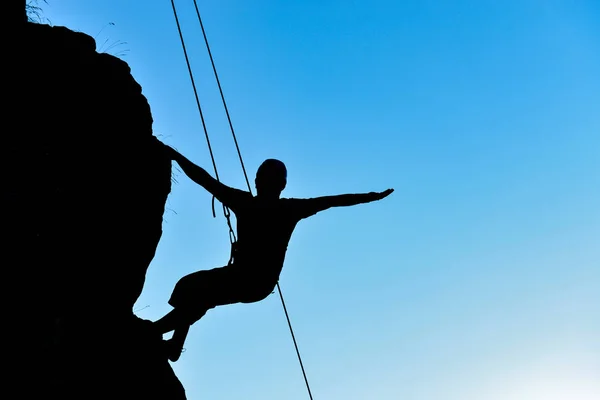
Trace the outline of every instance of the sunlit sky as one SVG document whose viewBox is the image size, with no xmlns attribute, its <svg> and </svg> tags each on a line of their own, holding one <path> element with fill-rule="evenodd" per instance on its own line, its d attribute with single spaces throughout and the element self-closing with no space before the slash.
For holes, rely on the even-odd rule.
<svg viewBox="0 0 600 400">
<path fill-rule="evenodd" d="M 300 197 L 396 189 L 382 202 L 326 211 L 300 223 L 290 243 L 281 283 L 315 400 L 598 400 L 600 395 L 600 4 L 595 0 L 431 0 L 413 1 L 371 0 L 199 0 L 199 6 L 250 179 L 263 159 L 274 157 L 287 163 L 290 178 L 283 196 Z M 127 60 L 152 108 L 155 134 L 207 170 L 213 172 L 170 1 L 48 0 L 42 15 L 52 23 L 87 33 L 96 38 L 99 49 Z M 276 293 L 260 303 L 225 306 L 212 310 L 192 328 L 182 359 L 172 365 L 191 399 L 305 400 L 308 396 L 279 298 Z M 163 236 L 135 311 L 141 317 L 154 321 L 172 309 L 166 302 L 177 280 L 190 272 L 225 265 L 229 257 L 229 241 L 224 216 L 211 217 L 211 196 L 175 168 L 175 183 L 167 204 Z M 222 182 L 244 189 L 245 182 L 191 0 L 177 0 L 177 6 Z M 119 141 L 107 131 L 106 140 Z"/>
</svg>

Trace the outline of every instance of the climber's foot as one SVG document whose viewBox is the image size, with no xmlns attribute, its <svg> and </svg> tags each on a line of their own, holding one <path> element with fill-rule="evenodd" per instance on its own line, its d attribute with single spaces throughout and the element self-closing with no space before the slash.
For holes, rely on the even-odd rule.
<svg viewBox="0 0 600 400">
<path fill-rule="evenodd" d="M 165 349 L 167 357 L 170 361 L 175 362 L 179 359 L 183 350 L 182 346 L 174 342 L 173 339 L 169 339 L 164 341 Z"/>
</svg>

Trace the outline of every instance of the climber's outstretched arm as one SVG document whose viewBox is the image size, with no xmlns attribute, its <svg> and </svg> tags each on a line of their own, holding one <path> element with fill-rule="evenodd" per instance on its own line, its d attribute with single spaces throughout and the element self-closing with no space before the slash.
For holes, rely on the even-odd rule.
<svg viewBox="0 0 600 400">
<path fill-rule="evenodd" d="M 380 200 L 391 194 L 395 190 L 391 189 L 387 189 L 386 191 L 354 194 L 345 194 L 341 195 L 325 196 L 314 198 L 301 200 L 303 212 L 308 216 L 316 214 L 318 212 L 334 207 L 344 207 L 367 203 Z"/>
<path fill-rule="evenodd" d="M 184 156 L 175 150 L 168 146 L 164 146 L 166 147 L 170 158 L 178 163 L 186 175 L 193 181 L 204 188 L 214 196 L 222 203 L 228 207 L 232 207 L 238 197 L 239 193 L 243 193 L 242 191 L 235 189 L 223 184 L 209 174 L 206 170 L 190 161 Z"/>
</svg>

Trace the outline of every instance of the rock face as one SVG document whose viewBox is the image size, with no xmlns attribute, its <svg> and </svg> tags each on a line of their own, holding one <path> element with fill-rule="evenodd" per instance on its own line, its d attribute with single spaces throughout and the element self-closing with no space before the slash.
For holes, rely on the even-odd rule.
<svg viewBox="0 0 600 400">
<path fill-rule="evenodd" d="M 160 349 L 160 337 L 153 334 L 149 323 L 134 316 L 132 308 L 143 288 L 146 273 L 162 234 L 162 218 L 171 183 L 171 162 L 164 156 L 160 142 L 153 136 L 151 110 L 139 84 L 134 80 L 126 63 L 113 56 L 96 52 L 96 43 L 90 36 L 64 28 L 25 22 L 16 64 L 21 82 L 13 82 L 5 95 L 11 103 L 13 126 L 2 147 L 6 164 L 5 190 L 8 206 L 5 227 L 10 234 L 5 255 L 16 273 L 13 303 L 19 343 L 26 343 L 30 379 L 47 398 L 185 399 L 184 391 Z"/>
</svg>

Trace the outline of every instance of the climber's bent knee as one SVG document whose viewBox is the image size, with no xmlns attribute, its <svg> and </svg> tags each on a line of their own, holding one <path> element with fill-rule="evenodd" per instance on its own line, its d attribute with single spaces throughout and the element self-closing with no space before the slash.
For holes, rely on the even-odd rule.
<svg viewBox="0 0 600 400">
<path fill-rule="evenodd" d="M 180 279 L 176 285 L 169 302 L 172 307 L 197 310 L 203 315 L 208 310 L 217 306 L 239 303 L 251 303 L 261 301 L 271 294 L 275 286 L 276 282 L 252 271 L 252 269 L 245 266 L 230 265 L 228 266 L 195 272 Z"/>
</svg>

